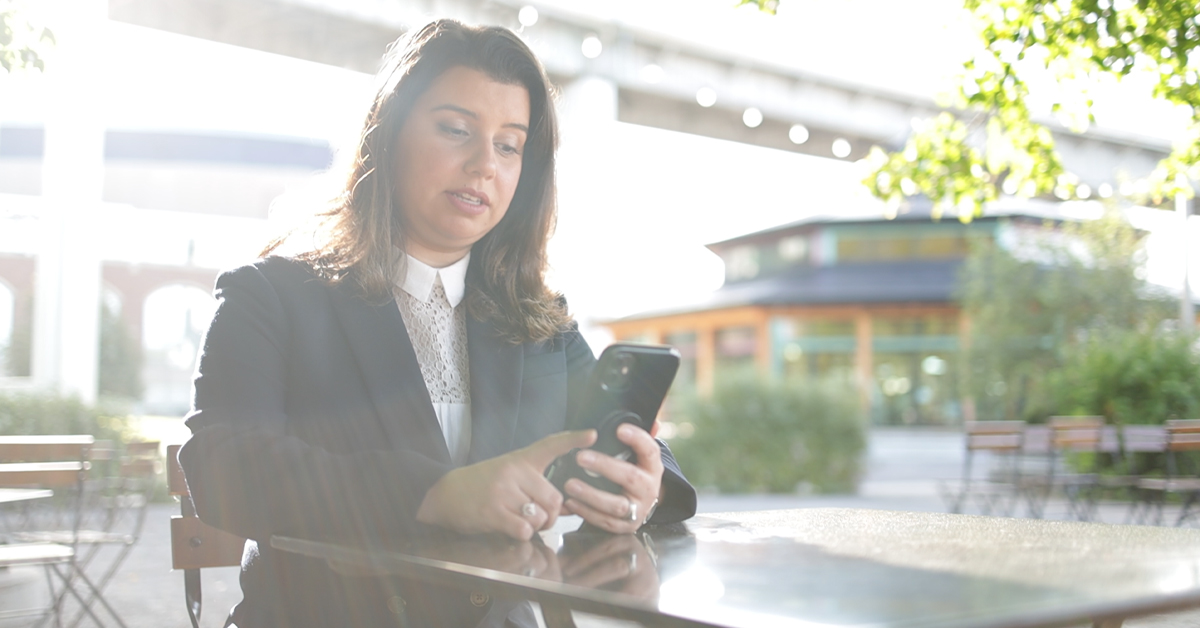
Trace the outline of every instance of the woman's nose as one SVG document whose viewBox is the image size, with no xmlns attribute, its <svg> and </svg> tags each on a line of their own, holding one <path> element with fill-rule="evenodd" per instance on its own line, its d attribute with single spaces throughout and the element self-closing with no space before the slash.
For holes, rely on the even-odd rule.
<svg viewBox="0 0 1200 628">
<path fill-rule="evenodd" d="M 480 176 L 485 179 L 491 179 L 496 175 L 497 167 L 497 156 L 495 147 L 489 142 L 481 142 L 474 149 L 466 165 L 466 170 L 471 174 Z"/>
</svg>

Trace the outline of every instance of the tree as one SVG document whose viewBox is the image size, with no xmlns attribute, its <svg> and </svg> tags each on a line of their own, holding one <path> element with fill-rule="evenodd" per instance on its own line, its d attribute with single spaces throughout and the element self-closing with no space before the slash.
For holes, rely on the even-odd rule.
<svg viewBox="0 0 1200 628">
<path fill-rule="evenodd" d="M 1200 179 L 1200 51 L 1200 7 L 1192 0 L 963 0 L 979 26 L 980 48 L 973 59 L 965 60 L 963 79 L 947 111 L 917 126 L 902 150 L 890 153 L 877 148 L 870 154 L 871 172 L 864 182 L 874 194 L 896 208 L 905 198 L 923 194 L 935 202 L 935 212 L 955 208 L 964 221 L 982 212 L 983 203 L 997 199 L 1002 193 L 1025 197 L 1051 195 L 1067 200 L 1077 194 L 1077 178 L 1063 168 L 1048 127 L 1035 121 L 1028 105 L 1030 78 L 1046 72 L 1062 87 L 1051 106 L 1051 112 L 1068 120 L 1075 131 L 1094 121 L 1090 88 L 1105 77 L 1121 80 L 1140 73 L 1153 74 L 1153 96 L 1191 109 L 1190 127 L 1151 176 L 1151 199 L 1156 204 L 1177 194 L 1193 195 L 1188 179 Z M 739 0 L 739 5 L 752 5 L 773 14 L 779 0 Z"/>
<path fill-rule="evenodd" d="M 20 0 L 0 0 L 0 66 L 7 73 L 25 69 L 44 70 L 44 58 L 46 49 L 54 44 L 54 37 L 49 29 L 30 20 Z"/>
<path fill-rule="evenodd" d="M 1094 221 L 1048 225 L 1037 234 L 1025 234 L 1020 241 L 1028 243 L 1014 251 L 989 241 L 976 242 L 962 269 L 959 300 L 970 323 L 964 378 L 980 419 L 1036 419 L 1073 410 L 1063 406 L 1053 375 L 1069 362 L 1079 346 L 1132 332 L 1155 334 L 1171 310 L 1140 278 L 1141 235 L 1115 213 Z"/>
</svg>

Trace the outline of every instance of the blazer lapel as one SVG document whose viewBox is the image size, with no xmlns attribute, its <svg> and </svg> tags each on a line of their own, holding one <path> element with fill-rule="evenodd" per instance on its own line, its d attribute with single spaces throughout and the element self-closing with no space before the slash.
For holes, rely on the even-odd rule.
<svg viewBox="0 0 1200 628">
<path fill-rule="evenodd" d="M 523 366 L 523 347 L 505 341 L 497 336 L 493 327 L 489 324 L 476 320 L 468 314 L 466 323 L 470 369 L 472 432 L 469 462 L 473 463 L 507 452 L 511 445 L 518 416 Z"/>
<path fill-rule="evenodd" d="M 450 456 L 414 351 L 402 318 L 394 301 L 377 307 L 339 290 L 341 294 L 330 301 L 357 362 L 368 393 L 393 448 L 420 449 L 430 453 L 441 462 L 450 463 Z"/>
</svg>

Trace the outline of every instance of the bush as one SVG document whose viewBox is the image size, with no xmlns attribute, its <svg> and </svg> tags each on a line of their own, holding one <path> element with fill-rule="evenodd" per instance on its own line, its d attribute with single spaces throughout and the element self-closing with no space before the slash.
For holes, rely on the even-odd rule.
<svg viewBox="0 0 1200 628">
<path fill-rule="evenodd" d="M 708 399 L 694 396 L 682 403 L 682 411 L 676 415 L 677 433 L 670 444 L 686 476 L 699 488 L 715 487 L 722 492 L 792 492 L 807 484 L 820 493 L 854 492 L 860 476 L 865 440 L 865 412 L 852 386 L 832 383 L 770 383 L 755 379 L 742 378 L 723 381 Z"/>
<path fill-rule="evenodd" d="M 115 443 L 124 442 L 128 427 L 126 417 L 122 414 L 86 405 L 76 398 L 24 393 L 0 393 L 0 434 L 11 435 L 76 434 L 90 434 L 99 439 L 111 440 Z"/>
<path fill-rule="evenodd" d="M 1109 333 L 1089 339 L 1070 352 L 1063 368 L 1050 378 L 1049 383 L 1056 396 L 1058 414 L 1102 414 L 1115 424 L 1160 424 L 1170 418 L 1195 418 L 1200 412 L 1200 358 L 1189 336 L 1177 333 L 1135 332 Z"/>
</svg>

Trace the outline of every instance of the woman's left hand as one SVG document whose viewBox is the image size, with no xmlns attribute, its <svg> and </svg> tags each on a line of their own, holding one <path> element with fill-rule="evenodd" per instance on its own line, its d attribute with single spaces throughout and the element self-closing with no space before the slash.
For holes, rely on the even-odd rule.
<svg viewBox="0 0 1200 628">
<path fill-rule="evenodd" d="M 619 534 L 635 532 L 645 521 L 651 508 L 659 498 L 663 468 L 659 445 L 648 432 L 626 423 L 617 430 L 618 439 L 631 447 L 638 463 L 634 464 L 590 450 L 581 450 L 577 456 L 577 462 L 583 469 L 595 472 L 619 485 L 623 493 L 614 494 L 595 488 L 577 479 L 570 479 L 565 486 L 568 498 L 564 503 L 564 510 L 580 516 L 589 523 L 610 532 Z"/>
</svg>

